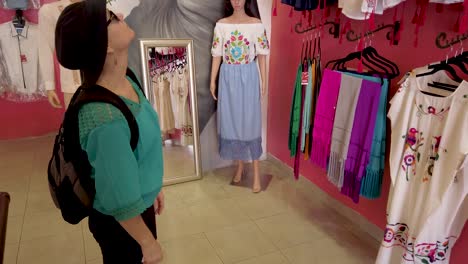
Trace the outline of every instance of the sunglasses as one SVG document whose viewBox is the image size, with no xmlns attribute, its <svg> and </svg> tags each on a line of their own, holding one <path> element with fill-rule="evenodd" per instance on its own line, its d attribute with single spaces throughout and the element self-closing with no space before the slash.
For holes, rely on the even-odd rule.
<svg viewBox="0 0 468 264">
<path fill-rule="evenodd" d="M 109 19 L 107 21 L 107 26 L 109 26 L 113 20 L 114 21 L 119 22 L 120 20 L 119 18 L 113 11 L 109 10 L 109 15 L 110 13 Z"/>
</svg>

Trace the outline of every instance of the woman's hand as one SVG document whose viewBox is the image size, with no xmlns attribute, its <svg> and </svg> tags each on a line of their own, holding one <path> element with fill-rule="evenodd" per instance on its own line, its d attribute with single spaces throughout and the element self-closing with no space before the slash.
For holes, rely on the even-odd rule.
<svg viewBox="0 0 468 264">
<path fill-rule="evenodd" d="M 215 83 L 211 83 L 210 85 L 210 89 L 212 96 L 214 99 L 215 100 L 217 100 L 216 93 L 216 85 Z"/>
<path fill-rule="evenodd" d="M 142 245 L 141 247 L 143 255 L 143 258 L 142 263 L 147 264 L 158 264 L 162 262 L 163 258 L 163 254 L 162 249 L 158 241 L 157 240 L 153 240 L 147 244 Z"/>
<path fill-rule="evenodd" d="M 154 203 L 155 213 L 155 214 L 160 215 L 161 215 L 165 207 L 165 199 L 163 191 L 161 190 L 156 199 Z"/>
<path fill-rule="evenodd" d="M 262 98 L 264 96 L 266 92 L 266 86 L 267 88 L 266 84 L 267 83 L 263 81 L 261 87 L 261 92 Z"/>
</svg>

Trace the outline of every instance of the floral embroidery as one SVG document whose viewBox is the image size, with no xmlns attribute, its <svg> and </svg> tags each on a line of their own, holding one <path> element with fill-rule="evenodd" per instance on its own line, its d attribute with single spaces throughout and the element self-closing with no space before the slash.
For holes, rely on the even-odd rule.
<svg viewBox="0 0 468 264">
<path fill-rule="evenodd" d="M 217 37 L 216 33 L 213 38 L 212 48 L 215 49 L 217 48 L 220 42 L 220 39 L 218 35 Z"/>
<path fill-rule="evenodd" d="M 249 40 L 242 35 L 242 33 L 237 30 L 231 33 L 231 39 L 227 40 L 224 46 L 225 48 L 225 59 L 228 64 L 245 64 L 249 63 L 249 44 L 250 44 Z"/>
<path fill-rule="evenodd" d="M 429 180 L 429 176 L 431 176 L 432 178 L 434 165 L 437 160 L 439 160 L 440 155 L 439 154 L 440 144 L 442 136 L 437 136 L 439 137 L 433 137 L 429 157 L 429 159 L 426 171 L 427 171 L 427 175 L 423 177 L 423 182 L 425 182 Z M 443 149 L 444 152 L 447 152 L 447 149 Z"/>
<path fill-rule="evenodd" d="M 429 106 L 425 109 L 423 105 L 421 104 L 420 104 L 416 106 L 418 109 L 417 116 L 420 117 L 423 115 L 432 115 L 440 117 L 442 117 L 443 114 L 450 110 L 450 106 L 446 109 L 442 108 L 439 112 L 435 107 L 431 106 Z"/>
<path fill-rule="evenodd" d="M 424 143 L 423 142 L 424 140 L 423 133 L 418 131 L 416 128 L 410 128 L 407 134 L 402 138 L 405 139 L 404 153 L 404 157 L 402 167 L 403 171 L 405 171 L 407 181 L 409 181 L 409 172 L 411 168 L 412 174 L 416 176 L 416 162 L 420 162 L 421 154 L 418 150 Z"/>
<path fill-rule="evenodd" d="M 263 49 L 269 49 L 269 42 L 267 36 L 266 29 L 263 34 L 259 37 L 258 38 L 258 42 L 259 46 Z"/>
<path fill-rule="evenodd" d="M 429 264 L 432 263 L 437 263 L 440 261 L 445 261 L 449 250 L 450 250 L 450 239 L 456 239 L 456 237 L 452 236 L 439 241 L 414 244 L 416 238 L 412 237 L 409 237 L 409 228 L 407 224 L 401 223 L 395 224 L 388 224 L 384 236 L 382 243 L 382 246 L 386 248 L 399 247 L 403 248 L 406 251 L 403 255 L 404 260 L 413 262 Z"/>
</svg>

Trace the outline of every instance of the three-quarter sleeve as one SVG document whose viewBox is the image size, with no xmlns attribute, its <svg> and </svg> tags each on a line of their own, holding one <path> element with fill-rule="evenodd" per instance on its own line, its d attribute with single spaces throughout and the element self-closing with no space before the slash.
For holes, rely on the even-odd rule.
<svg viewBox="0 0 468 264">
<path fill-rule="evenodd" d="M 268 55 L 270 51 L 270 47 L 269 42 L 267 35 L 266 29 L 262 26 L 259 30 L 257 34 L 256 41 L 255 40 L 256 51 L 257 55 Z"/>
<path fill-rule="evenodd" d="M 94 170 L 95 186 L 96 190 L 95 205 L 95 209 L 104 214 L 113 216 L 118 221 L 128 220 L 141 214 L 146 208 L 141 192 L 139 180 L 139 166 L 130 145 L 130 130 L 125 119 L 118 119 L 100 126 L 94 129 L 89 133 L 84 149 L 88 154 L 88 158 Z"/>
<path fill-rule="evenodd" d="M 213 57 L 222 57 L 223 55 L 222 49 L 223 41 L 222 33 L 219 25 L 216 25 L 214 29 L 213 39 L 212 44 L 211 53 Z"/>
</svg>

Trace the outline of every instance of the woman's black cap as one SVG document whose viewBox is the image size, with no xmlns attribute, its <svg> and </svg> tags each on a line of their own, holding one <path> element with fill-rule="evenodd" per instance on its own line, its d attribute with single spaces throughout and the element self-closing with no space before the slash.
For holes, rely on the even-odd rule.
<svg viewBox="0 0 468 264">
<path fill-rule="evenodd" d="M 84 83 L 90 85 L 94 85 L 98 79 L 102 71 L 106 59 L 108 43 L 106 0 L 87 0 L 69 5 L 63 11 L 59 17 L 55 32 L 55 42 L 57 58 L 61 65 L 72 70 L 81 70 L 84 77 Z"/>
</svg>

